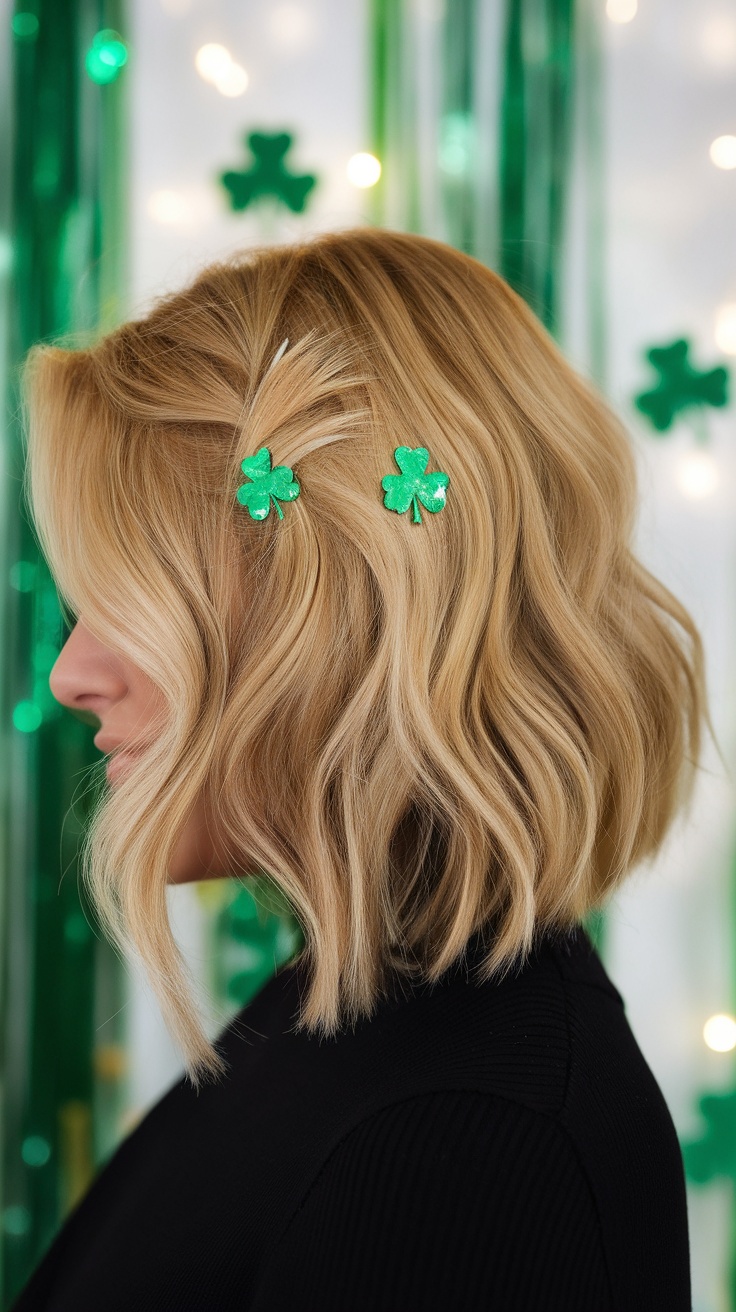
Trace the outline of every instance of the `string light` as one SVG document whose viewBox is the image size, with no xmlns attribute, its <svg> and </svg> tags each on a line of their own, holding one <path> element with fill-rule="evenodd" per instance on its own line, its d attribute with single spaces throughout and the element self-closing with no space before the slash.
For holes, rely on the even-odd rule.
<svg viewBox="0 0 736 1312">
<path fill-rule="evenodd" d="M 347 165 L 347 175 L 350 182 L 358 188 L 369 188 L 377 183 L 381 175 L 381 163 L 375 156 L 367 152 L 359 152 L 352 156 Z"/>
<path fill-rule="evenodd" d="M 690 499 L 697 500 L 710 496 L 719 484 L 719 473 L 717 464 L 710 454 L 700 451 L 693 451 L 687 453 L 678 463 L 676 479 L 681 492 Z"/>
<path fill-rule="evenodd" d="M 736 1048 L 736 1018 L 726 1014 L 716 1014 L 707 1020 L 703 1029 L 703 1035 L 706 1045 L 712 1050 L 722 1052 L 730 1051 Z"/>
<path fill-rule="evenodd" d="M 620 24 L 624 24 L 633 20 L 637 13 L 638 7 L 638 0 L 607 0 L 606 7 L 606 16 L 613 22 Z"/>
<path fill-rule="evenodd" d="M 710 158 L 717 168 L 728 170 L 736 168 L 736 136 L 727 134 L 714 139 L 710 147 Z"/>
<path fill-rule="evenodd" d="M 736 302 L 723 305 L 717 312 L 714 336 L 717 345 L 722 352 L 736 355 Z"/>
<path fill-rule="evenodd" d="M 233 59 L 226 47 L 216 43 L 207 43 L 198 50 L 195 57 L 195 66 L 200 76 L 207 82 L 215 86 L 220 93 L 229 97 L 240 96 L 247 88 L 249 79 L 245 69 Z"/>
</svg>

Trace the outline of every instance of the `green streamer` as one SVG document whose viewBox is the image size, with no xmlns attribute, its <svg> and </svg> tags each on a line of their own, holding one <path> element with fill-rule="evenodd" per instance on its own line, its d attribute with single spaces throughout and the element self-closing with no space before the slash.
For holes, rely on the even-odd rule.
<svg viewBox="0 0 736 1312">
<path fill-rule="evenodd" d="M 525 295 L 525 261 L 524 240 L 526 209 L 526 105 L 528 94 L 522 50 L 522 6 L 512 1 L 507 8 L 503 105 L 503 117 L 500 126 L 500 174 L 501 242 L 499 256 L 499 268 L 503 275 L 520 295 Z"/>
<path fill-rule="evenodd" d="M 586 239 L 585 259 L 586 313 L 592 374 L 602 381 L 604 370 L 603 258 L 604 212 L 602 153 L 601 20 L 588 0 L 507 0 L 497 26 L 494 0 L 446 0 L 443 18 L 428 37 L 430 0 L 421 5 L 405 0 L 370 0 L 372 93 L 370 112 L 372 149 L 382 162 L 383 174 L 371 195 L 371 218 L 376 222 L 438 237 L 491 264 L 528 303 L 559 341 L 563 334 L 564 282 L 573 152 L 577 144 L 582 156 Z M 425 54 L 420 77 L 417 51 L 434 44 L 429 62 Z M 428 77 L 437 83 L 434 99 L 425 95 Z M 435 115 L 433 138 L 425 121 Z M 496 170 L 495 184 L 489 177 L 489 160 Z"/>
<path fill-rule="evenodd" d="M 606 232 L 605 137 L 603 116 L 605 67 L 602 26 L 605 21 L 602 7 L 579 2 L 576 13 L 577 46 L 575 64 L 577 95 L 576 113 L 583 125 L 582 146 L 585 187 L 586 227 L 587 237 L 585 271 L 588 355 L 590 375 L 604 393 L 607 387 L 607 354 L 605 270 Z"/>
<path fill-rule="evenodd" d="M 412 43 L 408 37 L 406 17 L 401 0 L 370 0 L 370 55 L 372 74 L 380 88 L 380 93 L 372 97 L 370 120 L 371 150 L 381 162 L 382 174 L 377 184 L 371 189 L 367 199 L 371 220 L 418 232 L 420 223 L 418 207 L 415 96 L 415 74 Z"/>
<path fill-rule="evenodd" d="M 371 212 L 374 222 L 381 222 L 384 216 L 386 204 L 385 200 L 389 106 L 389 79 L 390 23 L 391 13 L 395 11 L 395 0 L 370 0 L 370 60 L 374 91 L 371 101 L 371 116 L 370 127 L 371 151 L 382 164 L 382 176 L 370 192 Z"/>
<path fill-rule="evenodd" d="M 477 127 L 475 113 L 475 82 L 477 10 L 477 0 L 455 0 L 445 10 L 443 41 L 443 87 L 439 150 L 446 229 L 449 243 L 470 254 L 475 254 L 477 246 L 475 227 L 475 179 L 477 175 Z"/>
<path fill-rule="evenodd" d="M 574 34 L 574 0 L 509 0 L 507 15 L 500 162 L 501 243 L 499 254 L 499 271 L 532 308 L 549 330 L 559 335 L 561 268 L 572 139 L 572 53 Z"/>
</svg>

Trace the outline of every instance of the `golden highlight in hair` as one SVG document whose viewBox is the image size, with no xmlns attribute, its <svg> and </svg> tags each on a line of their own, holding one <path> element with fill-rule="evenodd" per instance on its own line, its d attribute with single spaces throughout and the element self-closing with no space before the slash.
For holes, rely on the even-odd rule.
<svg viewBox="0 0 736 1312">
<path fill-rule="evenodd" d="M 599 393 L 573 369 L 523 300 L 490 268 L 432 239 L 365 227 L 290 246 L 246 252 L 207 269 L 188 287 L 83 351 L 37 346 L 27 360 L 28 494 L 37 531 L 62 599 L 103 641 L 137 664 L 164 693 L 170 718 L 123 785 L 100 799 L 83 851 L 83 876 L 112 942 L 141 956 L 194 1084 L 227 1068 L 204 1032 L 167 914 L 168 867 L 183 823 L 203 793 L 234 860 L 234 875 L 267 872 L 290 902 L 304 932 L 301 961 L 309 980 L 297 1026 L 327 1036 L 373 1012 L 390 972 L 434 981 L 458 958 L 473 932 L 489 929 L 481 980 L 500 977 L 525 960 L 542 931 L 568 929 L 605 901 L 638 862 L 655 854 L 678 810 L 691 800 L 707 709 L 702 641 L 688 611 L 631 553 L 637 501 L 635 461 L 627 431 Z M 445 508 L 417 524 L 384 508 L 381 483 L 397 446 L 426 447 L 453 484 Z M 243 459 L 263 447 L 293 471 L 302 491 L 284 513 L 255 523 L 235 498 Z"/>
</svg>

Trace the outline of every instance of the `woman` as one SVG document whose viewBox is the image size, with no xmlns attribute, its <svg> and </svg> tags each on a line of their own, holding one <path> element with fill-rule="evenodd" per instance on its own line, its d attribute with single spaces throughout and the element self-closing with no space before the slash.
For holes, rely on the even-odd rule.
<svg viewBox="0 0 736 1312">
<path fill-rule="evenodd" d="M 85 849 L 85 879 L 112 940 L 143 958 L 187 1071 L 127 1138 L 69 1218 L 17 1303 L 16 1311 L 185 1310 L 532 1309 L 597 1312 L 691 1307 L 685 1188 L 677 1136 L 665 1102 L 582 922 L 661 842 L 692 789 L 707 712 L 702 641 L 686 609 L 631 554 L 636 468 L 626 431 L 592 386 L 576 374 L 523 301 L 493 272 L 456 250 L 417 236 L 363 229 L 245 255 L 206 270 L 191 286 L 86 350 L 36 349 L 28 363 L 29 493 L 38 532 L 74 627 L 50 678 L 56 698 L 100 717 L 99 748 L 112 754 L 110 782 Z M 284 891 L 304 930 L 304 947 L 210 1045 L 202 1028 L 166 915 L 168 883 L 263 871 Z"/>
</svg>

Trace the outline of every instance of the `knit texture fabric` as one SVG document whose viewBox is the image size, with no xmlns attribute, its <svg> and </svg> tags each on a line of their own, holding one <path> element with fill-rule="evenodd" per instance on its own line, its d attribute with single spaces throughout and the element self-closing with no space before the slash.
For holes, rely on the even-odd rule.
<svg viewBox="0 0 736 1312">
<path fill-rule="evenodd" d="M 521 970 L 481 985 L 474 974 L 482 956 L 479 937 L 435 986 L 405 983 L 380 1003 L 375 1015 L 329 1040 L 292 1032 L 305 982 L 299 965 L 284 966 L 216 1040 L 230 1067 L 226 1078 L 195 1093 L 186 1079 L 176 1082 L 118 1148 L 63 1226 L 11 1311 L 23 1312 L 395 1312 L 691 1312 L 685 1179 L 680 1148 L 667 1104 L 628 1024 L 623 1001 L 583 928 L 542 938 Z"/>
</svg>

